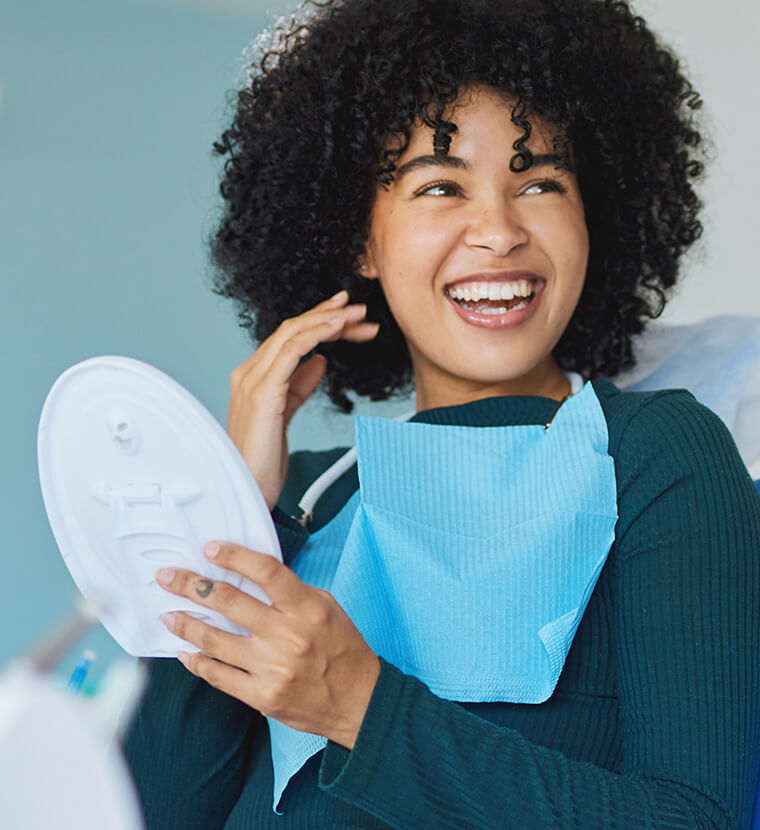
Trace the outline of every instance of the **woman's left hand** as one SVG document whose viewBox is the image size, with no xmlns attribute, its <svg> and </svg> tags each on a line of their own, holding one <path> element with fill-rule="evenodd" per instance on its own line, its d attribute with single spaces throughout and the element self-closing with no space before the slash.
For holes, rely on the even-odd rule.
<svg viewBox="0 0 760 830">
<path fill-rule="evenodd" d="M 220 613 L 252 633 L 248 636 L 230 634 L 177 611 L 164 615 L 164 622 L 171 631 L 201 649 L 201 653 L 180 653 L 179 658 L 190 671 L 213 686 L 269 716 L 300 731 L 321 735 L 352 749 L 379 674 L 380 661 L 330 593 L 304 584 L 295 573 L 274 557 L 231 544 L 209 543 L 203 550 L 219 567 L 239 573 L 260 586 L 271 600 L 271 606 L 224 582 L 213 581 L 192 572 L 178 569 L 164 569 L 157 574 L 157 581 L 167 590 Z"/>
</svg>

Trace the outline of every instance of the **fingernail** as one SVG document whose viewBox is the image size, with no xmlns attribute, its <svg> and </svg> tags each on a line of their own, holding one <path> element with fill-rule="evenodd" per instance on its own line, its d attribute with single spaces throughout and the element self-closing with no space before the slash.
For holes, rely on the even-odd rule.
<svg viewBox="0 0 760 830">
<path fill-rule="evenodd" d="M 330 298 L 330 302 L 336 301 L 343 298 L 344 296 L 348 297 L 348 293 L 345 289 L 341 289 L 334 295 Z"/>
<path fill-rule="evenodd" d="M 175 622 L 173 613 L 169 612 L 162 614 L 161 620 L 169 631 L 173 632 L 175 627 Z"/>
<path fill-rule="evenodd" d="M 161 568 L 156 574 L 156 578 L 159 583 L 167 587 L 172 581 L 175 575 L 175 570 L 170 568 Z"/>
<path fill-rule="evenodd" d="M 179 652 L 177 658 L 187 669 L 189 662 L 189 654 L 185 652 Z"/>
<path fill-rule="evenodd" d="M 206 556 L 210 559 L 215 559 L 220 549 L 220 545 L 216 542 L 207 542 L 203 547 L 203 551 Z"/>
</svg>

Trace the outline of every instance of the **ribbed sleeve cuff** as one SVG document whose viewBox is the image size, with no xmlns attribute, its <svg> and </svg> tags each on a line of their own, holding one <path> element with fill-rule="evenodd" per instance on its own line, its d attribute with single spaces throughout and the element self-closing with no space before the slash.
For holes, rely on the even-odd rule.
<svg viewBox="0 0 760 830">
<path fill-rule="evenodd" d="M 397 711 L 402 700 L 407 677 L 380 657 L 381 668 L 370 702 L 352 751 L 330 741 L 323 754 L 319 777 L 319 787 L 331 795 L 355 804 L 362 803 L 361 794 L 368 791 L 379 774 L 378 767 L 381 761 L 387 763 L 387 758 L 383 748 L 392 730 L 392 718 L 389 714 Z"/>
</svg>

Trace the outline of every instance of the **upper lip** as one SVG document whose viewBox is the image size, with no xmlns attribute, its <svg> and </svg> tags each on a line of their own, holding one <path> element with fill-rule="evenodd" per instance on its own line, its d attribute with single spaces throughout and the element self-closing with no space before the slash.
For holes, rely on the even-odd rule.
<svg viewBox="0 0 760 830">
<path fill-rule="evenodd" d="M 525 280 L 530 281 L 541 281 L 544 279 L 532 271 L 520 270 L 509 270 L 511 271 L 489 272 L 471 274 L 448 283 L 446 283 L 445 288 L 451 288 L 461 284 L 491 282 L 497 282 L 501 283 Z"/>
</svg>

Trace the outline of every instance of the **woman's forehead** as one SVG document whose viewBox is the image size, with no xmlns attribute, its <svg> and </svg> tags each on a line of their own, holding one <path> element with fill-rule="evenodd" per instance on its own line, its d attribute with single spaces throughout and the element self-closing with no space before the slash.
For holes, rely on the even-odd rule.
<svg viewBox="0 0 760 830">
<path fill-rule="evenodd" d="M 518 124 L 514 117 L 518 103 L 515 98 L 496 90 L 483 87 L 468 87 L 463 90 L 454 101 L 444 109 L 441 120 L 450 123 L 455 128 L 448 132 L 451 140 L 450 151 L 464 152 L 486 142 L 505 144 L 513 151 L 514 141 L 522 139 L 522 145 L 535 154 L 555 152 L 557 139 L 563 131 L 546 119 L 535 113 L 521 114 Z M 436 128 L 428 125 L 417 119 L 410 129 L 409 141 L 400 158 L 404 159 L 430 150 L 435 146 Z M 385 149 L 400 150 L 403 146 L 402 136 L 392 136 L 385 142 Z"/>
</svg>

